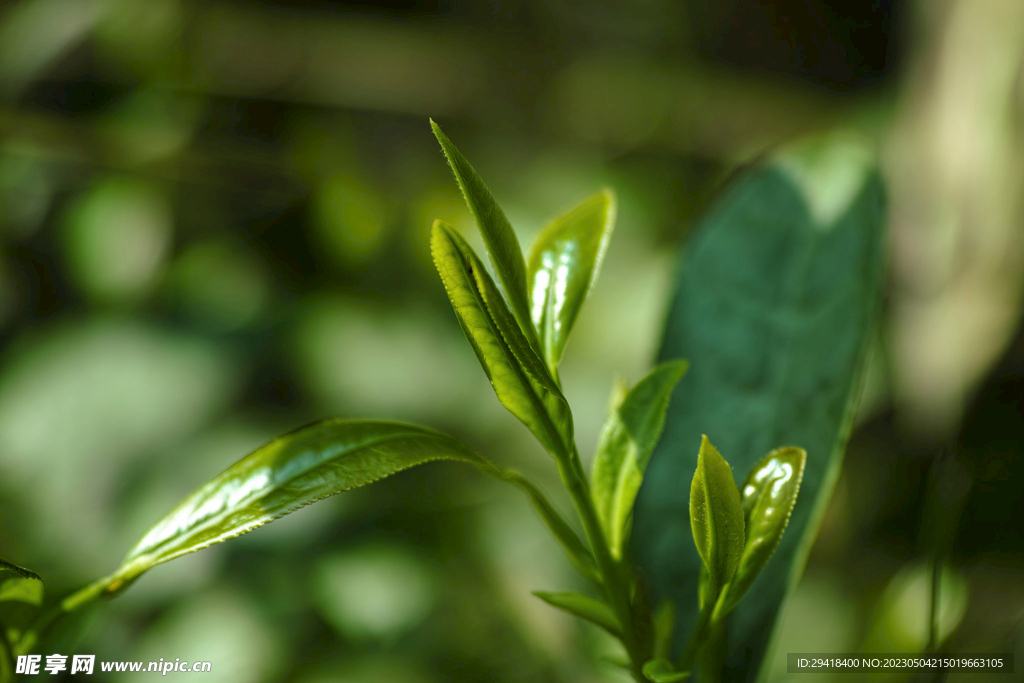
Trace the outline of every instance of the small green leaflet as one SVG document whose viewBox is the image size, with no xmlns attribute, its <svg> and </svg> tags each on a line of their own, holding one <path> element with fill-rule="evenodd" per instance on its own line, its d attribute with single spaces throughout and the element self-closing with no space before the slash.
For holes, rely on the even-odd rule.
<svg viewBox="0 0 1024 683">
<path fill-rule="evenodd" d="M 535 595 L 551 605 L 598 625 L 616 637 L 622 638 L 622 630 L 618 620 L 609 606 L 593 598 L 576 593 L 570 592 L 551 593 L 540 591 L 533 591 Z"/>
<path fill-rule="evenodd" d="M 629 392 L 608 418 L 600 438 L 591 474 L 591 493 L 613 556 L 617 559 L 621 557 L 628 532 L 634 502 L 641 485 L 645 470 L 663 428 L 665 415 L 673 390 L 687 370 L 687 361 L 668 361 L 656 367 Z"/>
<path fill-rule="evenodd" d="M 0 600 L 17 600 L 39 605 L 42 599 L 43 580 L 39 575 L 12 562 L 0 557 Z M 25 586 L 33 586 L 26 590 Z"/>
<path fill-rule="evenodd" d="M 688 679 L 691 676 L 689 671 L 683 672 L 677 671 L 671 662 L 663 658 L 656 658 L 645 663 L 642 670 L 644 675 L 653 683 L 674 683 Z"/>
<path fill-rule="evenodd" d="M 701 559 L 708 570 L 710 583 L 715 588 L 708 593 L 709 597 L 715 595 L 735 574 L 744 546 L 744 527 L 743 510 L 739 494 L 729 465 L 704 434 L 698 457 L 698 464 L 691 484 L 690 503 L 690 521 L 694 541 Z"/>
<path fill-rule="evenodd" d="M 728 586 L 723 615 L 733 608 L 754 581 L 778 547 L 788 523 L 799 492 L 807 456 L 803 449 L 792 447 L 784 447 L 771 452 L 754 467 L 745 481 L 741 491 L 741 497 L 745 518 L 745 544 L 736 573 Z"/>
<path fill-rule="evenodd" d="M 604 190 L 552 222 L 540 234 L 530 253 L 527 272 L 529 291 L 531 321 L 538 335 L 545 362 L 553 377 L 557 377 L 557 367 L 576 318 L 599 273 L 602 260 L 613 230 L 615 215 L 615 200 L 610 190 Z"/>
<path fill-rule="evenodd" d="M 13 654 L 21 654 L 19 647 L 23 640 L 27 629 L 36 617 L 43 602 L 44 592 L 44 582 L 37 574 L 0 557 L 0 647 L 5 648 Z"/>
<path fill-rule="evenodd" d="M 531 430 L 548 452 L 562 458 L 571 451 L 573 442 L 572 419 L 567 402 L 509 313 L 493 282 L 473 250 L 452 227 L 440 221 L 435 221 L 431 237 L 431 250 L 435 264 L 460 324 L 491 383 L 500 402 Z"/>
<path fill-rule="evenodd" d="M 100 595 L 116 593 L 152 567 L 247 532 L 320 499 L 376 481 L 416 465 L 437 460 L 452 460 L 473 464 L 492 474 L 497 470 L 491 463 L 453 438 L 423 427 L 389 422 L 329 419 L 277 438 L 246 456 L 183 500 L 132 549 L 115 572 L 64 602 L 67 611 Z"/>
<path fill-rule="evenodd" d="M 439 142 L 480 230 L 493 266 L 506 295 L 514 318 L 532 346 L 537 349 L 537 340 L 531 324 L 527 293 L 526 265 L 517 237 L 506 216 L 481 178 L 469 162 L 446 136 L 432 119 L 431 126 L 435 136 Z"/>
</svg>

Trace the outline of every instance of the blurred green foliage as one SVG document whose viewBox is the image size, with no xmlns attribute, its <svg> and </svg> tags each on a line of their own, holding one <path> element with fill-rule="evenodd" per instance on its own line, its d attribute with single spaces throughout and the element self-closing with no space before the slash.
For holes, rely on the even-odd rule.
<svg viewBox="0 0 1024 683">
<path fill-rule="evenodd" d="M 274 434 L 329 414 L 417 420 L 445 429 L 554 487 L 527 430 L 507 419 L 475 365 L 429 262 L 429 222 L 439 217 L 477 240 L 426 121 L 435 116 L 485 175 L 525 246 L 555 216 L 607 184 L 619 197 L 617 230 L 601 279 L 579 320 L 561 372 L 582 453 L 593 452 L 614 370 L 638 380 L 657 348 L 676 254 L 695 218 L 734 166 L 796 135 L 838 125 L 854 128 L 882 144 L 892 198 L 890 282 L 857 428 L 805 577 L 784 610 L 777 651 L 851 651 L 882 642 L 910 648 L 921 638 L 922 558 L 944 557 L 941 631 L 953 649 L 1024 652 L 1024 532 L 1021 527 L 1024 249 L 1023 5 L 1015 0 L 880 3 L 520 0 L 369 4 L 168 0 L 18 0 L 0 10 L 0 550 L 43 575 L 52 591 L 70 590 L 112 569 L 128 547 L 179 498 Z M 591 664 L 613 653 L 603 632 L 558 613 L 528 594 L 536 585 L 572 586 L 570 567 L 521 497 L 457 466 L 414 471 L 308 509 L 243 538 L 155 569 L 122 598 L 94 614 L 75 650 L 107 659 L 194 658 L 214 661 L 212 681 L 620 681 L 614 666 Z M 772 680 L 786 680 L 784 660 L 776 659 Z M 389 576 L 406 594 L 380 590 Z"/>
</svg>

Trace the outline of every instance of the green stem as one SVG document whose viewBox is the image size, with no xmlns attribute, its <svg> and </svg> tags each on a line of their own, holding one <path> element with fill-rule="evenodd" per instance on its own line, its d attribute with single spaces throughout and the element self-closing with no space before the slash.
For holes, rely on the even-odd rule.
<svg viewBox="0 0 1024 683">
<path fill-rule="evenodd" d="M 720 600 L 725 592 L 718 586 L 709 586 L 707 599 L 701 609 L 699 617 L 689 641 L 679 661 L 679 670 L 684 671 L 692 670 L 698 654 L 710 635 L 712 622 L 712 616 L 716 613 Z"/>
<path fill-rule="evenodd" d="M 64 599 L 59 605 L 59 609 L 64 612 L 70 612 L 101 597 L 106 591 L 110 581 L 110 577 L 106 577 L 90 584 L 82 588 L 73 594 Z"/>
<path fill-rule="evenodd" d="M 623 634 L 623 642 L 631 662 L 632 672 L 637 681 L 646 682 L 642 669 L 646 657 L 637 639 L 632 617 L 629 583 L 624 566 L 613 559 L 591 498 L 588 483 L 576 448 L 574 443 L 568 457 L 556 457 L 561 477 L 575 505 L 604 581 L 604 589 L 610 605 L 621 623 Z"/>
</svg>

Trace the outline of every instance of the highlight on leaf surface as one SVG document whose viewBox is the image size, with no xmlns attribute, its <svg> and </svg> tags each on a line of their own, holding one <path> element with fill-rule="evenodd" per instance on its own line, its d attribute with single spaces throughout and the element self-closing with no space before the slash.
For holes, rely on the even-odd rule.
<svg viewBox="0 0 1024 683">
<path fill-rule="evenodd" d="M 665 415 L 673 390 L 687 370 L 687 362 L 681 360 L 666 362 L 656 367 L 627 393 L 608 418 L 600 438 L 591 474 L 591 494 L 612 553 L 616 559 L 620 558 L 626 543 L 634 503 L 641 485 L 645 470 L 662 431 Z"/>
<path fill-rule="evenodd" d="M 531 321 L 537 333 L 545 362 L 553 376 L 557 376 L 557 368 L 573 325 L 586 298 L 597 278 L 604 255 L 614 227 L 615 211 L 615 198 L 610 190 L 605 189 L 549 224 L 538 237 L 530 253 L 527 271 Z"/>
<path fill-rule="evenodd" d="M 452 437 L 422 427 L 391 422 L 330 419 L 308 426 L 276 439 L 249 454 L 184 499 L 176 508 L 155 525 L 127 555 L 117 571 L 65 600 L 63 607 L 67 612 L 99 596 L 118 592 L 152 567 L 247 532 L 313 502 L 350 489 L 363 486 L 419 464 L 437 460 L 468 462 L 492 473 L 497 469 L 488 461 Z"/>
<path fill-rule="evenodd" d="M 709 581 L 714 590 L 709 590 L 709 595 L 715 595 L 735 575 L 744 546 L 744 517 L 740 496 L 729 465 L 704 434 L 701 444 L 696 471 L 692 481 L 690 499 L 690 521 L 695 544 L 701 558 L 709 573 Z"/>
<path fill-rule="evenodd" d="M 468 206 L 478 225 L 496 274 L 508 299 L 512 314 L 532 346 L 537 347 L 536 337 L 530 319 L 527 291 L 526 264 L 517 237 L 507 218 L 481 177 L 435 122 L 431 120 L 431 126 L 434 134 L 440 144 Z"/>
<path fill-rule="evenodd" d="M 770 452 L 748 474 L 741 491 L 741 498 L 745 519 L 745 543 L 736 573 L 729 587 L 725 608 L 726 612 L 741 598 L 767 563 L 778 546 L 787 526 L 799 492 L 807 457 L 805 450 L 795 447 L 785 447 Z"/>
<path fill-rule="evenodd" d="M 464 239 L 450 226 L 441 221 L 435 221 L 431 236 L 431 248 L 433 259 L 460 324 L 501 403 L 530 429 L 546 450 L 554 454 L 565 454 L 571 450 L 573 439 L 571 412 L 561 392 L 515 322 L 482 263 Z"/>
<path fill-rule="evenodd" d="M 622 629 L 618 620 L 609 606 L 593 598 L 578 593 L 570 592 L 553 593 L 540 591 L 533 591 L 535 595 L 551 605 L 562 610 L 591 622 L 601 627 L 616 637 L 622 638 Z"/>
</svg>

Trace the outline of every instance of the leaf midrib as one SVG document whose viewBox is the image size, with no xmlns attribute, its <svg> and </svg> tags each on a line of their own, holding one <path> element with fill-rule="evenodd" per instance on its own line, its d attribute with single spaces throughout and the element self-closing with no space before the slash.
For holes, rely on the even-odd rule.
<svg viewBox="0 0 1024 683">
<path fill-rule="evenodd" d="M 230 515 L 245 509 L 262 498 L 340 457 L 353 455 L 360 451 L 394 440 L 428 435 L 408 430 L 398 435 L 391 434 L 372 437 L 343 453 L 319 459 L 315 464 L 267 487 L 260 489 L 249 496 L 241 503 L 231 507 L 225 505 L 217 512 L 204 518 L 188 530 L 183 538 L 179 539 L 170 538 L 141 550 L 134 549 L 126 557 L 122 564 L 133 563 L 144 557 L 161 557 L 168 547 L 180 546 Z M 220 540 L 226 540 L 245 533 L 307 505 L 344 491 L 351 490 L 354 486 L 347 486 L 330 493 L 310 499 L 294 507 L 286 507 L 287 510 L 264 519 L 257 524 L 246 524 L 236 533 L 225 536 Z M 421 460 L 413 466 L 437 460 L 454 459 L 448 456 L 439 455 Z M 202 488 L 217 489 L 222 482 L 218 476 Z M 359 486 L 369 485 L 394 474 L 390 473 L 374 477 Z M 183 554 L 202 549 L 217 542 L 213 540 L 192 548 Z M 177 556 L 171 550 L 172 555 L 160 561 L 172 559 Z"/>
</svg>

